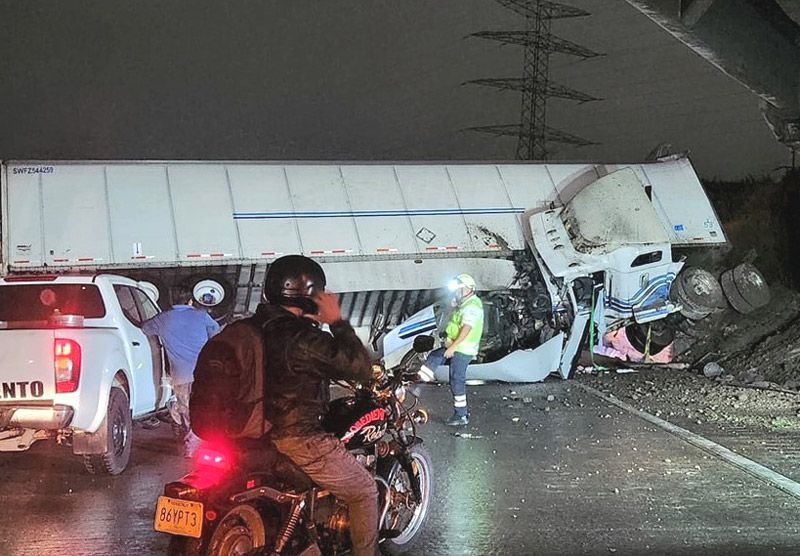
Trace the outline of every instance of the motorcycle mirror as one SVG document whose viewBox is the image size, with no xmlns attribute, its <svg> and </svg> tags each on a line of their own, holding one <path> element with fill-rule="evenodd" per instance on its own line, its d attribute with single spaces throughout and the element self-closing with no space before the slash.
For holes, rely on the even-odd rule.
<svg viewBox="0 0 800 556">
<path fill-rule="evenodd" d="M 414 340 L 413 346 L 413 350 L 418 353 L 422 353 L 427 352 L 432 350 L 434 346 L 434 337 L 427 335 L 418 335 Z"/>
</svg>

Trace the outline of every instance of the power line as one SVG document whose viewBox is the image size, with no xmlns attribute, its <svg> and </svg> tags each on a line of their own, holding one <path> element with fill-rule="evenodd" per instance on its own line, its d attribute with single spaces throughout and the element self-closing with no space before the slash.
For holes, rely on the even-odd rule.
<svg viewBox="0 0 800 556">
<path fill-rule="evenodd" d="M 553 97 L 583 102 L 601 100 L 596 97 L 549 81 L 549 58 L 552 53 L 561 53 L 586 59 L 602 55 L 581 45 L 556 36 L 551 33 L 551 21 L 557 19 L 589 16 L 588 11 L 546 0 L 495 0 L 501 5 L 514 11 L 525 18 L 525 29 L 521 31 L 486 31 L 475 33 L 470 36 L 523 47 L 523 77 L 477 79 L 466 82 L 521 93 L 521 112 L 519 124 L 475 126 L 467 129 L 499 136 L 516 135 L 518 139 L 516 155 L 519 160 L 546 160 L 548 141 L 584 146 L 594 144 L 593 142 L 546 125 L 547 97 Z"/>
<path fill-rule="evenodd" d="M 571 144 L 579 146 L 585 146 L 597 144 L 580 137 L 564 132 L 551 127 L 545 126 L 545 131 L 547 139 L 552 141 Z M 466 128 L 469 130 L 487 133 L 498 136 L 519 136 L 522 131 L 520 124 L 507 124 L 503 125 L 497 125 L 481 126 Z"/>
<path fill-rule="evenodd" d="M 546 92 L 547 96 L 573 100 L 580 102 L 586 102 L 600 100 L 599 98 L 549 81 L 547 87 Z M 487 79 L 479 79 L 467 81 L 465 84 L 476 84 L 496 88 L 502 90 L 510 90 L 524 92 L 526 83 L 524 78 L 489 78 Z"/>
</svg>

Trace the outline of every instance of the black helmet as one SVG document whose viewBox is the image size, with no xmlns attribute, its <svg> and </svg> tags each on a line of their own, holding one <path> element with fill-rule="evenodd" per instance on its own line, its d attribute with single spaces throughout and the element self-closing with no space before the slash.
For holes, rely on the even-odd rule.
<svg viewBox="0 0 800 556">
<path fill-rule="evenodd" d="M 292 306 L 301 308 L 305 313 L 315 314 L 318 309 L 316 304 L 311 298 L 324 291 L 326 283 L 324 271 L 318 263 L 307 257 L 299 255 L 288 255 L 275 260 L 270 266 L 266 275 L 263 290 L 263 298 L 268 302 L 274 305 Z"/>
</svg>

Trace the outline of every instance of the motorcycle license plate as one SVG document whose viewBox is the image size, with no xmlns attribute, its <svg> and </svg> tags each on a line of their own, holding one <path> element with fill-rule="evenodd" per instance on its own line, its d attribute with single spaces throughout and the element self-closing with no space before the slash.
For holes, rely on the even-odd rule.
<svg viewBox="0 0 800 556">
<path fill-rule="evenodd" d="M 199 538 L 202 532 L 203 518 L 203 503 L 176 499 L 160 495 L 158 499 L 154 521 L 154 529 L 160 532 L 184 536 Z"/>
</svg>

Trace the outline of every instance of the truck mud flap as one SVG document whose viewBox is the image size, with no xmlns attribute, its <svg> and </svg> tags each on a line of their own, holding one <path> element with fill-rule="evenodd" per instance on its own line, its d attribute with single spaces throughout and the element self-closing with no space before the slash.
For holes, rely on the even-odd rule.
<svg viewBox="0 0 800 556">
<path fill-rule="evenodd" d="M 75 433 L 72 438 L 72 448 L 73 454 L 77 455 L 106 454 L 108 445 L 107 432 L 108 427 L 102 425 L 96 433 Z"/>
</svg>

